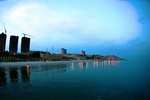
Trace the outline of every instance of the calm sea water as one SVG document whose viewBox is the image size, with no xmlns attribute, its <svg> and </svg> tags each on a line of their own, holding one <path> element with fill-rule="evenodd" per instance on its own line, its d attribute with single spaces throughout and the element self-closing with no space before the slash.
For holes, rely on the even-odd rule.
<svg viewBox="0 0 150 100">
<path fill-rule="evenodd" d="M 30 65 L 22 66 L 19 65 L 15 66 L 0 66 L 0 100 L 150 100 L 150 63 L 146 61 L 90 61 L 78 61 L 76 62 L 72 62 L 55 64 L 51 65 L 36 65 L 28 66 Z"/>
</svg>

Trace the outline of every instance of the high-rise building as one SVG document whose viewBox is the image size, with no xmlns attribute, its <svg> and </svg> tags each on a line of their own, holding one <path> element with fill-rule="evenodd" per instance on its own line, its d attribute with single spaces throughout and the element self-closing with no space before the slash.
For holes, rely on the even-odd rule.
<svg viewBox="0 0 150 100">
<path fill-rule="evenodd" d="M 18 47 L 18 36 L 10 36 L 10 38 L 9 51 L 11 53 L 17 53 Z"/>
<path fill-rule="evenodd" d="M 61 53 L 63 54 L 67 54 L 67 50 L 63 48 L 61 48 Z"/>
<path fill-rule="evenodd" d="M 30 38 L 24 37 L 22 37 L 21 44 L 21 52 L 24 53 L 28 53 L 30 50 Z"/>
<path fill-rule="evenodd" d="M 0 52 L 4 52 L 5 50 L 6 43 L 6 39 L 7 35 L 3 33 L 1 33 L 0 36 Z"/>
<path fill-rule="evenodd" d="M 85 55 L 85 51 L 83 49 L 81 53 L 83 55 Z"/>
</svg>

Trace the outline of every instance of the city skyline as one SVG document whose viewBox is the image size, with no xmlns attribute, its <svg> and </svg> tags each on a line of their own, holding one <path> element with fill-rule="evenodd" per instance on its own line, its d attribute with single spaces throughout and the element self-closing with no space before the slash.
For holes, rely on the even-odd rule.
<svg viewBox="0 0 150 100">
<path fill-rule="evenodd" d="M 11 54 L 22 53 L 26 53 L 24 54 L 32 52 L 32 49 L 31 51 L 30 48 L 30 39 L 32 39 L 25 36 L 29 34 L 25 34 L 23 33 L 24 36 L 21 38 L 21 52 L 18 52 L 18 42 L 19 36 L 11 35 L 10 36 L 9 47 L 9 51 Z M 0 52 L 7 52 L 7 50 L 5 50 L 7 38 L 7 34 L 2 32 L 0 35 L 0 43 L 1 49 L 0 47 L 1 51 Z M 67 49 L 63 48 L 61 48 L 61 52 L 60 53 L 58 49 L 58 52 L 54 52 L 54 51 L 54 47 L 52 47 L 53 50 L 51 52 L 47 51 L 45 51 L 46 52 L 48 52 L 52 54 L 65 54 L 63 55 L 67 54 Z M 83 51 L 85 56 L 85 50 L 84 52 L 82 49 L 81 54 L 83 54 Z M 37 49 L 37 52 L 40 51 L 39 49 L 38 51 Z M 34 49 L 33 51 L 35 52 L 36 52 Z M 42 51 L 40 52 L 44 52 L 44 51 Z"/>
<path fill-rule="evenodd" d="M 145 0 L 136 2 L 132 1 L 118 1 L 114 0 L 106 1 L 100 1 L 96 0 L 90 1 L 81 0 L 83 1 L 75 0 L 70 1 L 68 0 L 61 1 L 59 0 L 47 0 L 41 1 L 33 0 L 19 1 L 15 0 L 9 1 L 0 1 L 1 8 L 0 32 L 5 31 L 2 23 L 4 22 L 6 26 L 7 32 L 7 36 L 14 35 L 21 37 L 23 37 L 22 33 L 26 33 L 35 37 L 31 37 L 31 50 L 37 50 L 45 51 L 48 49 L 49 52 L 52 52 L 51 48 L 54 47 L 54 52 L 56 52 L 62 48 L 67 48 L 67 52 L 78 53 L 82 52 L 80 50 L 85 50 L 87 54 L 101 54 L 103 55 L 112 54 L 120 56 L 126 58 L 129 56 L 139 56 L 148 57 L 149 55 L 148 51 L 150 43 L 149 38 L 148 28 L 150 23 L 149 20 L 149 12 L 148 8 L 150 2 Z M 9 50 L 9 39 L 7 39 L 6 46 L 6 50 Z M 18 44 L 19 52 L 21 47 L 21 39 L 19 39 Z"/>
</svg>

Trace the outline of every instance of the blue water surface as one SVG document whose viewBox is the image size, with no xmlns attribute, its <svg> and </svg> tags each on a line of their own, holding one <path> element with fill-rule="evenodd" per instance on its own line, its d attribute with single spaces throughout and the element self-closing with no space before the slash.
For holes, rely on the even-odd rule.
<svg viewBox="0 0 150 100">
<path fill-rule="evenodd" d="M 22 66 L 19 65 L 15 66 L 0 66 L 0 100 L 150 100 L 150 63 L 147 61 L 131 61 L 126 61 L 72 61 L 64 63 L 58 63 L 42 65 L 35 65 L 37 64 L 31 66 L 27 64 L 28 65 Z"/>
</svg>

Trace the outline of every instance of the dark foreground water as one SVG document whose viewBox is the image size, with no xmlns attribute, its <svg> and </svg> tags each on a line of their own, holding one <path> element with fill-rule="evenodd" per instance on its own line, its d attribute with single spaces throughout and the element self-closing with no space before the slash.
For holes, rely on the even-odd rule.
<svg viewBox="0 0 150 100">
<path fill-rule="evenodd" d="M 0 66 L 0 100 L 150 100 L 150 63 L 145 61 L 141 62 L 141 61 L 88 61 L 80 61 L 78 62 L 72 62 L 49 65 L 36 65 L 28 66 L 30 65 L 22 66 Z"/>
</svg>

